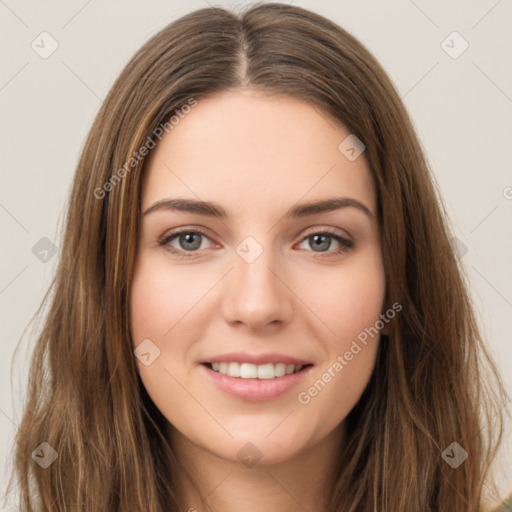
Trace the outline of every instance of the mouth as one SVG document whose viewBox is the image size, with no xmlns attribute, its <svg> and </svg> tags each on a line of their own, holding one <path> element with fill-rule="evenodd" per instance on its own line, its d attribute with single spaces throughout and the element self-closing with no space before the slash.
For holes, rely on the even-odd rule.
<svg viewBox="0 0 512 512">
<path fill-rule="evenodd" d="M 267 380 L 281 378 L 291 374 L 295 374 L 312 365 L 313 364 L 296 365 L 298 364 L 276 363 L 255 364 L 244 362 L 220 362 L 211 362 L 203 363 L 206 367 L 215 372 L 235 378 L 244 379 L 254 379 Z"/>
<path fill-rule="evenodd" d="M 302 361 L 274 362 L 262 362 L 258 364 L 235 360 L 225 361 L 204 361 L 198 365 L 208 383 L 218 390 L 231 398 L 247 401 L 268 401 L 284 395 L 302 383 L 313 367 L 313 364 Z M 299 362 L 304 364 L 295 364 Z"/>
</svg>

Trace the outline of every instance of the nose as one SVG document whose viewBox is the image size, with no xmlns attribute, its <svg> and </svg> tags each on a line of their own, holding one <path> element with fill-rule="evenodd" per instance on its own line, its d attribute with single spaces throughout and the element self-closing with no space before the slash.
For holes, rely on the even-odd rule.
<svg viewBox="0 0 512 512">
<path fill-rule="evenodd" d="M 255 261 L 249 262 L 234 251 L 233 256 L 233 269 L 230 273 L 225 283 L 226 289 L 222 308 L 224 317 L 229 324 L 244 324 L 250 331 L 257 331 L 280 324 L 285 324 L 289 322 L 293 312 L 292 304 L 293 300 L 293 293 L 287 285 L 285 276 L 276 262 L 270 249 L 265 249 Z"/>
</svg>

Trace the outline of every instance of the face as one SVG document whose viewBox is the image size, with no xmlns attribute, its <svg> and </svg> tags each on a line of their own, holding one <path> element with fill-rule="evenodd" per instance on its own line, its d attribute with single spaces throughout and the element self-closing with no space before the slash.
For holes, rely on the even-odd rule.
<svg viewBox="0 0 512 512">
<path fill-rule="evenodd" d="M 379 340 L 373 333 L 383 311 L 385 285 L 374 185 L 363 154 L 355 159 L 352 151 L 342 153 L 338 146 L 351 134 L 345 127 L 306 102 L 286 96 L 269 96 L 242 89 L 202 99 L 162 139 L 149 156 L 143 188 L 141 230 L 131 297 L 131 329 L 140 377 L 152 400 L 168 420 L 173 443 L 184 444 L 234 462 L 249 456 L 270 463 L 288 460 L 332 438 L 362 394 L 374 367 Z"/>
</svg>

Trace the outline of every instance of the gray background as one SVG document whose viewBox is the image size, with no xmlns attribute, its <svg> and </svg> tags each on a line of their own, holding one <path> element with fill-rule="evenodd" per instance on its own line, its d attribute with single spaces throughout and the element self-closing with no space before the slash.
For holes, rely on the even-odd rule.
<svg viewBox="0 0 512 512">
<path fill-rule="evenodd" d="M 48 286 L 58 258 L 50 249 L 60 244 L 59 232 L 76 163 L 90 125 L 110 86 L 133 53 L 152 35 L 177 17 L 208 4 L 204 0 L 191 1 L 186 5 L 175 0 L 129 1 L 32 1 L 0 0 L 0 40 L 3 60 L 0 68 L 1 150 L 0 225 L 2 240 L 0 258 L 0 320 L 1 324 L 0 391 L 0 490 L 3 494 L 12 446 L 11 441 L 19 420 L 29 357 L 35 339 L 28 331 L 17 353 L 11 386 L 10 367 L 14 349 Z M 364 43 L 375 54 L 394 81 L 412 117 L 444 199 L 471 286 L 483 332 L 505 378 L 508 394 L 512 396 L 510 321 L 512 314 L 512 115 L 512 2 L 508 0 L 455 1 L 449 2 L 419 0 L 312 2 L 295 0 L 294 4 L 314 10 L 340 24 Z M 510 422 L 498 467 L 503 495 L 512 491 L 512 449 Z M 47 59 L 40 56 L 50 49 L 53 39 L 59 46 Z M 231 6 L 234 2 L 212 2 L 211 5 Z M 468 49 L 458 56 L 467 41 Z M 451 35 L 456 30 L 463 39 Z"/>
</svg>

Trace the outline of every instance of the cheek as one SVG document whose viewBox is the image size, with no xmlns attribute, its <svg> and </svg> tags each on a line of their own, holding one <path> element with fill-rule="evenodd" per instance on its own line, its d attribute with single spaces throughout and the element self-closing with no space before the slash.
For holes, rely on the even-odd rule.
<svg viewBox="0 0 512 512">
<path fill-rule="evenodd" d="M 329 333 L 322 338 L 326 356 L 321 365 L 301 390 L 298 401 L 311 414 L 321 419 L 322 429 L 326 431 L 334 427 L 342 421 L 358 401 L 368 382 L 374 367 L 379 341 L 379 333 L 375 326 L 382 312 L 385 290 L 384 270 L 379 255 L 370 254 L 368 258 L 354 259 L 354 264 L 341 268 L 335 273 L 331 272 L 329 279 L 315 279 L 315 286 L 311 285 L 308 290 L 314 304 L 314 310 L 321 312 L 320 318 L 329 328 Z"/>
<path fill-rule="evenodd" d="M 341 350 L 366 329 L 374 326 L 382 311 L 385 292 L 385 280 L 383 267 L 380 258 L 375 257 L 354 260 L 354 264 L 341 267 L 336 271 L 331 271 L 307 281 L 302 290 L 302 296 L 307 297 L 307 303 L 327 328 L 326 344 L 329 351 L 337 351 Z"/>
<path fill-rule="evenodd" d="M 131 324 L 133 338 L 136 345 L 143 339 L 148 338 L 162 341 L 166 335 L 187 313 L 194 304 L 198 303 L 201 297 L 205 293 L 208 283 L 202 282 L 178 267 L 173 271 L 159 258 L 141 258 L 141 261 L 136 268 L 133 281 L 130 304 Z"/>
<path fill-rule="evenodd" d="M 184 378 L 183 362 L 188 346 L 187 336 L 179 337 L 178 332 L 182 333 L 187 320 L 186 314 L 204 291 L 198 289 L 197 282 L 191 283 L 189 275 L 178 268 L 173 272 L 158 258 L 143 258 L 139 260 L 135 270 L 130 297 L 130 312 L 131 330 L 134 349 L 145 340 L 151 340 L 160 352 L 147 366 L 137 359 L 138 371 L 143 384 L 150 397 L 163 414 L 174 423 L 176 411 L 180 411 L 180 415 L 187 419 L 186 423 L 199 412 L 193 408 L 194 403 L 180 385 Z"/>
<path fill-rule="evenodd" d="M 167 330 L 172 326 L 169 324 L 170 318 L 168 314 L 177 304 L 177 299 L 173 299 L 173 293 L 165 286 L 165 282 L 160 279 L 156 269 L 146 269 L 142 268 L 136 275 L 133 282 L 131 297 L 131 322 L 133 339 L 136 346 L 143 338 L 149 338 L 156 339 L 161 337 L 161 334 L 167 324 Z"/>
<path fill-rule="evenodd" d="M 163 265 L 158 258 L 141 258 L 135 270 L 130 299 L 130 319 L 134 353 L 145 353 L 148 345 L 156 356 L 147 366 L 141 358 L 136 360 L 139 374 L 148 393 L 160 409 L 167 407 L 176 408 L 187 398 L 180 395 L 178 386 L 171 376 L 186 370 L 182 367 L 177 366 L 179 361 L 183 361 L 187 352 L 187 337 L 175 335 L 186 325 L 187 319 L 186 315 L 198 291 L 195 283 L 187 282 L 182 271 L 170 272 L 168 266 Z"/>
</svg>

